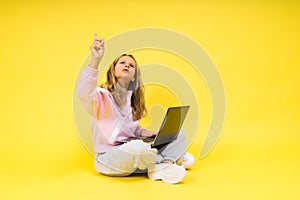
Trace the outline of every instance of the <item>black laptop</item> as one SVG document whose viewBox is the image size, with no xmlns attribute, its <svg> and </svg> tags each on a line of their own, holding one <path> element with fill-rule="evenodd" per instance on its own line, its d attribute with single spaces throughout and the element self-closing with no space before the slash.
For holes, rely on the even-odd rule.
<svg viewBox="0 0 300 200">
<path fill-rule="evenodd" d="M 155 148 L 160 149 L 160 148 L 165 146 L 174 140 L 177 136 L 180 131 L 181 128 L 186 116 L 190 106 L 188 105 L 186 106 L 169 107 L 166 113 L 163 121 L 157 135 L 153 137 L 150 137 L 142 138 L 144 142 L 150 143 L 153 148 Z"/>
</svg>

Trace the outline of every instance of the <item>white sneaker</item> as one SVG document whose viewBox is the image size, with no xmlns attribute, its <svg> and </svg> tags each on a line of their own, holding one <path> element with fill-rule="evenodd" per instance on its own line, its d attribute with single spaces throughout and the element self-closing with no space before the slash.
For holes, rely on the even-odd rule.
<svg viewBox="0 0 300 200">
<path fill-rule="evenodd" d="M 179 182 L 185 177 L 186 173 L 186 171 L 184 167 L 169 163 L 160 163 L 158 164 L 153 164 L 148 167 L 148 175 L 149 179 L 154 180 L 158 180 L 160 179 L 164 182 L 170 184 L 174 184 Z"/>
<path fill-rule="evenodd" d="M 176 162 L 176 164 L 185 168 L 185 169 L 189 169 L 194 165 L 195 161 L 194 156 L 191 154 L 187 152 L 184 155 L 179 158 Z"/>
</svg>

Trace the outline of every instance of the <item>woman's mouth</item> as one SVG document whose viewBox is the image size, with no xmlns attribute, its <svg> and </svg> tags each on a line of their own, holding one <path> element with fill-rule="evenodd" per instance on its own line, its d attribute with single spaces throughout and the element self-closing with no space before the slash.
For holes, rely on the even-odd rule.
<svg viewBox="0 0 300 200">
<path fill-rule="evenodd" d="M 130 71 L 128 69 L 124 69 L 121 71 L 128 73 Z"/>
</svg>

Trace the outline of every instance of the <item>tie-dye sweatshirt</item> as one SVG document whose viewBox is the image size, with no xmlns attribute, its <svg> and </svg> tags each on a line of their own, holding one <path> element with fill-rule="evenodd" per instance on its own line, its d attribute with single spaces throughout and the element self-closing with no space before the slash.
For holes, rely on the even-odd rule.
<svg viewBox="0 0 300 200">
<path fill-rule="evenodd" d="M 112 147 L 123 143 L 135 137 L 139 137 L 143 128 L 137 124 L 139 124 L 139 120 L 134 121 L 133 118 L 131 104 L 131 99 L 132 91 L 127 91 L 127 98 L 126 105 L 121 109 L 116 103 L 111 93 L 105 89 L 97 86 L 98 76 L 98 70 L 88 66 L 82 73 L 78 82 L 77 90 L 77 94 L 85 110 L 89 113 L 90 117 L 90 121 L 91 129 L 93 135 L 92 140 L 94 147 L 94 151 L 100 153 L 106 151 Z"/>
</svg>

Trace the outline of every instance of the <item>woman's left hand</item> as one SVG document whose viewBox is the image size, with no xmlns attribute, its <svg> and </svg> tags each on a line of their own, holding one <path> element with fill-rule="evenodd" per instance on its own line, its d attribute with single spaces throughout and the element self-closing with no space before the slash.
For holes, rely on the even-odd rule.
<svg viewBox="0 0 300 200">
<path fill-rule="evenodd" d="M 142 129 L 141 136 L 146 137 L 151 137 L 157 135 L 157 132 L 147 131 L 149 130 L 144 129 L 143 131 Z"/>
</svg>

